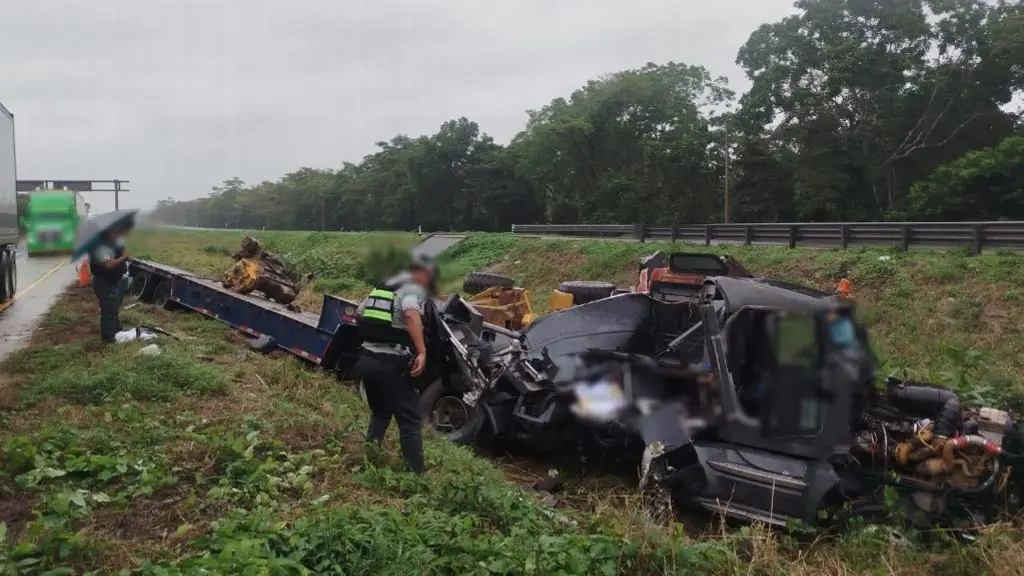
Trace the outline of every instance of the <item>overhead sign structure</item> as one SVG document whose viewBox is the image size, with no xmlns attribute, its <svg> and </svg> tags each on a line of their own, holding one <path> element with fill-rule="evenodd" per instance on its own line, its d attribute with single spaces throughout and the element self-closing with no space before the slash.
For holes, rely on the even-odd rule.
<svg viewBox="0 0 1024 576">
<path fill-rule="evenodd" d="M 119 193 L 131 191 L 121 186 L 129 183 L 129 180 L 112 180 L 18 180 L 16 184 L 17 192 L 29 192 L 40 189 L 51 189 L 58 190 L 65 189 L 83 192 L 113 192 L 115 196 L 115 210 L 119 210 Z"/>
<path fill-rule="evenodd" d="M 92 181 L 53 181 L 53 189 L 65 189 L 83 192 L 87 192 L 92 191 Z"/>
<path fill-rule="evenodd" d="M 16 190 L 19 192 L 28 192 L 45 187 L 46 181 L 36 180 L 18 180 L 16 183 Z"/>
</svg>

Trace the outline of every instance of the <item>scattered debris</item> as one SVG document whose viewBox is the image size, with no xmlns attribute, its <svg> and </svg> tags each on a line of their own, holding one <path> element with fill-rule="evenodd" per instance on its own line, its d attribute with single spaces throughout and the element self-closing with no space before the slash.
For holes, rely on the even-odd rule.
<svg viewBox="0 0 1024 576">
<path fill-rule="evenodd" d="M 145 346 L 136 353 L 136 356 L 159 356 L 162 352 L 159 346 L 156 343 Z"/>
<path fill-rule="evenodd" d="M 115 341 L 118 343 L 125 343 L 140 340 L 152 340 L 157 338 L 156 334 L 142 327 L 137 327 L 137 328 L 126 330 L 119 332 L 115 335 Z"/>
<path fill-rule="evenodd" d="M 185 339 L 193 339 L 193 337 L 174 333 L 168 331 L 162 328 L 155 326 L 143 325 L 139 328 L 155 333 L 167 336 L 179 341 Z"/>
</svg>

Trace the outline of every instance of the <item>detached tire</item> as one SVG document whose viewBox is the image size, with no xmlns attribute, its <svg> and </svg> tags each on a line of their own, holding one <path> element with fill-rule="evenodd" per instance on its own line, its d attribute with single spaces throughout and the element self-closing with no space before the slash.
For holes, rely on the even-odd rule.
<svg viewBox="0 0 1024 576">
<path fill-rule="evenodd" d="M 463 290 L 466 294 L 473 295 L 480 293 L 489 288 L 497 286 L 508 288 L 513 288 L 516 282 L 512 279 L 501 275 L 482 272 L 471 272 L 466 275 L 463 285 Z"/>
<path fill-rule="evenodd" d="M 589 281 L 567 281 L 560 284 L 559 291 L 571 294 L 573 297 L 573 304 L 578 305 L 600 300 L 611 296 L 616 289 L 615 285 L 607 282 Z"/>
<path fill-rule="evenodd" d="M 442 380 L 438 379 L 425 389 L 420 397 L 419 410 L 424 425 L 433 429 L 444 436 L 451 442 L 458 445 L 468 445 L 475 442 L 484 424 L 484 413 L 477 407 L 470 407 L 463 402 L 461 393 L 454 393 L 444 390 Z"/>
</svg>

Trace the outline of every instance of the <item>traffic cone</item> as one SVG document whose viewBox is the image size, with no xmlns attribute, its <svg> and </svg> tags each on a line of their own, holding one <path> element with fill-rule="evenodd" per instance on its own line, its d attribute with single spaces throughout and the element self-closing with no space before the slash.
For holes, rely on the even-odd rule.
<svg viewBox="0 0 1024 576">
<path fill-rule="evenodd" d="M 845 278 L 842 278 L 839 283 L 837 293 L 842 299 L 852 300 L 852 285 L 851 281 Z"/>
<path fill-rule="evenodd" d="M 91 272 L 89 266 L 88 260 L 83 260 L 79 266 L 78 273 L 79 271 L 79 287 L 87 287 L 91 282 Z"/>
</svg>

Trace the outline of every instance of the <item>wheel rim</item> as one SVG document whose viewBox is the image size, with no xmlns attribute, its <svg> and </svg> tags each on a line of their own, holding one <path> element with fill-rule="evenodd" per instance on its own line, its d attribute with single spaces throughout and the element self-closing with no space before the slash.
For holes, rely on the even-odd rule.
<svg viewBox="0 0 1024 576">
<path fill-rule="evenodd" d="M 16 257 L 12 257 L 10 269 L 11 269 L 11 293 L 12 297 L 16 292 L 17 290 L 17 262 Z"/>
<path fill-rule="evenodd" d="M 169 299 L 170 291 L 170 286 L 167 281 L 163 281 L 155 287 L 154 296 L 154 305 L 161 307 L 165 307 Z"/>
<path fill-rule="evenodd" d="M 467 406 L 458 398 L 453 396 L 443 396 L 436 401 L 431 414 L 431 418 L 432 426 L 437 430 L 447 434 L 453 433 L 461 429 L 467 425 L 470 419 L 469 410 Z"/>
<path fill-rule="evenodd" d="M 146 274 L 140 274 L 132 277 L 132 281 L 129 290 L 130 297 L 134 300 L 140 300 L 145 290 L 148 281 Z"/>
</svg>

